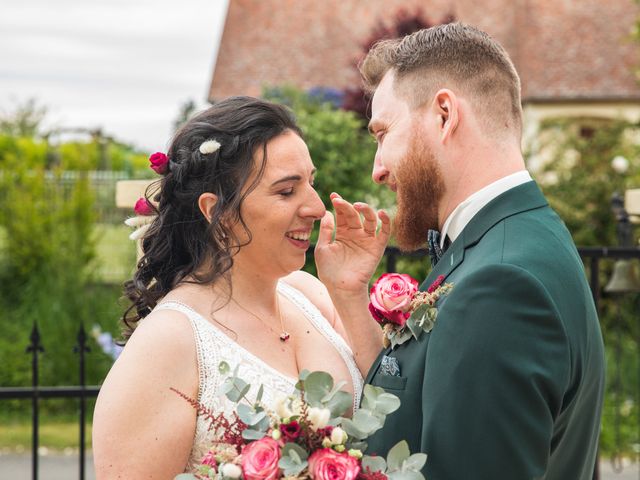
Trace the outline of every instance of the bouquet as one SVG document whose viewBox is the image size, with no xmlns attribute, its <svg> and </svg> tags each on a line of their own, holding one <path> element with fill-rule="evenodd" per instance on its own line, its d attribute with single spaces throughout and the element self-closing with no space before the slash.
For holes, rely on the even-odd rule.
<svg viewBox="0 0 640 480">
<path fill-rule="evenodd" d="M 337 480 L 425 480 L 420 471 L 426 462 L 427 455 L 422 453 L 411 455 L 406 441 L 400 442 L 389 451 L 387 458 L 364 455 L 367 438 L 382 427 L 386 416 L 400 407 L 399 399 L 381 388 L 368 385 L 364 387 L 362 406 L 351 418 L 342 417 L 352 405 L 352 396 L 341 389 L 345 382 L 335 385 L 331 375 L 321 371 L 300 373 L 295 392 L 287 396 L 281 395 L 271 406 L 262 402 L 263 386 L 259 388 L 255 401 L 248 400 L 246 396 L 252 386 L 237 376 L 237 368 L 231 375 L 229 364 L 222 362 L 219 368 L 225 376 L 220 392 L 237 405 L 231 419 L 213 412 L 176 390 L 178 394 L 192 403 L 210 422 L 210 427 L 219 432 L 218 438 L 201 461 L 198 474 L 180 474 L 174 479 L 261 480 L 292 479 Z"/>
<path fill-rule="evenodd" d="M 391 346 L 392 348 L 405 342 L 412 338 L 418 339 L 423 332 L 430 332 L 434 327 L 438 311 L 435 305 L 438 300 L 449 293 L 454 285 L 450 283 L 444 283 L 444 276 L 440 275 L 425 291 L 418 291 L 418 281 L 406 274 L 386 273 L 381 276 L 373 285 L 370 291 L 370 297 L 369 310 L 372 316 L 383 328 L 383 342 L 385 347 Z"/>
</svg>

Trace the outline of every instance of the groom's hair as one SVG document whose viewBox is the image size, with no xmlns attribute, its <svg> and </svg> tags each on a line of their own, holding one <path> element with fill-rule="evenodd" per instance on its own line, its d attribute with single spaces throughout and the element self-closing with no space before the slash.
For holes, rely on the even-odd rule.
<svg viewBox="0 0 640 480">
<path fill-rule="evenodd" d="M 448 88 L 466 95 L 471 102 L 474 110 L 488 133 L 497 134 L 509 130 L 520 136 L 522 128 L 522 115 L 520 91 L 520 79 L 505 49 L 487 34 L 471 26 L 459 23 L 452 23 L 421 30 L 398 39 L 380 41 L 374 45 L 360 65 L 360 69 L 367 92 L 373 93 L 386 73 L 391 70 L 395 73 L 394 91 L 408 101 L 411 108 L 419 108 L 430 102 L 439 88 Z"/>
</svg>

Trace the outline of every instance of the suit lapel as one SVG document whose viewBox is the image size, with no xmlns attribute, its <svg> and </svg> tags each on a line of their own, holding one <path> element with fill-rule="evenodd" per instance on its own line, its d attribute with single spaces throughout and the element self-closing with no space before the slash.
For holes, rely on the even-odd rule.
<svg viewBox="0 0 640 480">
<path fill-rule="evenodd" d="M 446 279 L 464 260 L 465 250 L 478 243 L 485 233 L 497 223 L 510 216 L 530 210 L 547 206 L 547 202 L 536 183 L 531 181 L 508 190 L 491 201 L 475 215 L 461 233 L 446 251 L 440 260 L 432 270 L 419 288 L 425 291 L 438 276 L 443 275 Z"/>
</svg>

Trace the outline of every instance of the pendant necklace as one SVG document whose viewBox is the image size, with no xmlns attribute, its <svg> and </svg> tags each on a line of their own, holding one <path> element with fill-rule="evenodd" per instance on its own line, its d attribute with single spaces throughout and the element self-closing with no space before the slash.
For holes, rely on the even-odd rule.
<svg viewBox="0 0 640 480">
<path fill-rule="evenodd" d="M 292 336 L 285 330 L 281 310 L 279 299 L 279 296 L 276 292 L 276 300 L 278 315 L 280 321 L 281 331 L 279 335 L 280 342 L 287 342 Z M 238 301 L 231 297 L 235 304 L 239 306 L 243 310 L 251 315 L 258 320 L 270 330 L 273 331 L 273 328 L 264 321 L 258 316 L 246 308 L 241 305 Z"/>
</svg>

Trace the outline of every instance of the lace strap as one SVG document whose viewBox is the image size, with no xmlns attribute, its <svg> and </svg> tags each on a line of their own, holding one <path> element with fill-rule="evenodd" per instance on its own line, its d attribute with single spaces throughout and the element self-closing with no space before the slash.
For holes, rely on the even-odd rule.
<svg viewBox="0 0 640 480">
<path fill-rule="evenodd" d="M 213 367 L 218 366 L 219 362 L 209 357 L 216 356 L 216 348 L 208 342 L 206 338 L 210 335 L 211 330 L 207 329 L 208 322 L 200 315 L 190 307 L 179 302 L 173 301 L 167 301 L 157 305 L 153 310 L 167 310 L 176 311 L 183 314 L 188 318 L 193 330 L 195 339 L 197 358 L 197 364 L 199 381 L 198 390 L 198 402 L 202 401 L 203 392 L 208 380 L 215 385 L 219 374 L 218 369 Z"/>
</svg>

